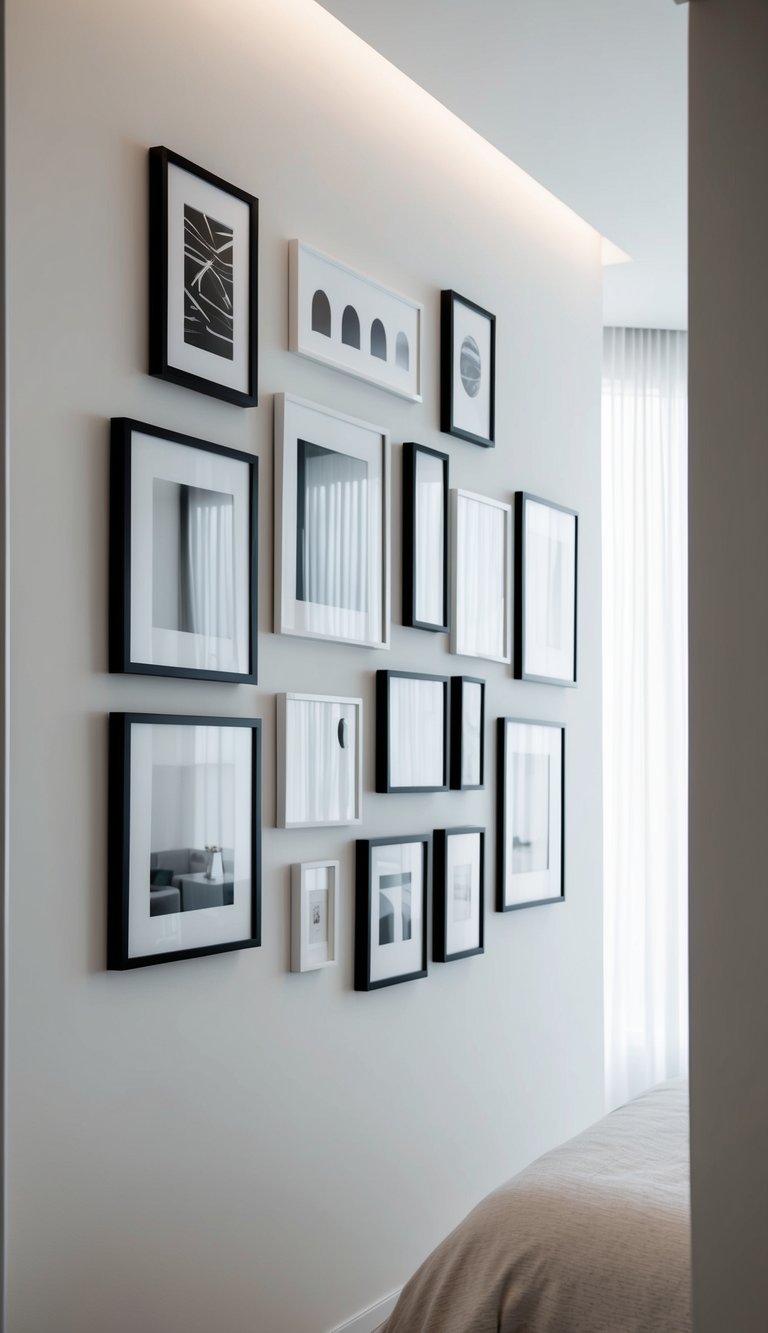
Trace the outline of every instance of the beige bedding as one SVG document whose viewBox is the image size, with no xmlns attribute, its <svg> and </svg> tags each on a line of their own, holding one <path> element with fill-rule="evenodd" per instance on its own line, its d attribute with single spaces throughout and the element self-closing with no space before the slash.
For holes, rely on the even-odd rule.
<svg viewBox="0 0 768 1333">
<path fill-rule="evenodd" d="M 546 1155 L 482 1201 L 433 1252 L 403 1290 L 397 1306 L 378 1333 L 690 1333 L 690 1293 L 688 1129 L 687 1084 L 676 1082 L 660 1085 L 612 1113 L 584 1133 Z"/>
</svg>

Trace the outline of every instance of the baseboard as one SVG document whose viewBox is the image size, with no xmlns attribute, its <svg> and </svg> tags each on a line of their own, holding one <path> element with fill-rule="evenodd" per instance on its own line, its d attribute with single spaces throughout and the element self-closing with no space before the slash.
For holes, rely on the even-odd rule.
<svg viewBox="0 0 768 1333">
<path fill-rule="evenodd" d="M 396 1291 L 332 1330 L 331 1333 L 372 1333 L 392 1312 L 401 1292 Z"/>
</svg>

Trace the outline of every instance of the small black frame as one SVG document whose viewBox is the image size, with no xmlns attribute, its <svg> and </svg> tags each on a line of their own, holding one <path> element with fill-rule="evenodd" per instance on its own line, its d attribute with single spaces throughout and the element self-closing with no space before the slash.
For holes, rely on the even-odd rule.
<svg viewBox="0 0 768 1333">
<path fill-rule="evenodd" d="M 107 966 L 108 970 L 123 970 L 260 946 L 261 942 L 261 720 L 256 718 L 240 718 L 136 713 L 111 713 L 109 718 L 108 859 Z M 250 728 L 252 732 L 251 913 L 251 936 L 241 940 L 149 955 L 128 956 L 131 818 L 130 799 L 131 769 L 131 728 L 137 724 Z"/>
<path fill-rule="evenodd" d="M 482 790 L 485 786 L 485 709 L 486 683 L 485 679 L 462 675 L 451 677 L 451 686 L 450 785 L 452 790 Z M 479 685 L 481 689 L 480 758 L 480 781 L 476 784 L 463 784 L 462 779 L 463 741 L 463 688 L 465 683 Z"/>
<path fill-rule="evenodd" d="M 110 497 L 110 546 L 109 671 L 115 673 L 143 674 L 225 681 L 233 683 L 255 684 L 257 680 L 258 606 L 258 460 L 256 456 L 127 418 L 113 418 L 111 424 Z M 250 468 L 249 517 L 249 670 L 241 673 L 150 663 L 131 660 L 131 643 L 132 543 L 131 538 L 132 438 L 135 432 L 243 463 Z"/>
<path fill-rule="evenodd" d="M 369 991 L 425 977 L 428 973 L 428 948 L 427 941 L 428 919 L 428 882 L 431 838 L 429 834 L 363 839 L 356 840 L 356 884 L 354 989 L 361 991 Z M 370 944 L 373 883 L 372 878 L 372 848 L 379 846 L 391 846 L 410 843 L 422 843 L 422 934 L 421 968 L 411 973 L 399 975 L 371 981 L 371 953 Z"/>
<path fill-rule="evenodd" d="M 435 830 L 433 836 L 433 961 L 438 962 L 448 962 L 484 953 L 485 861 L 485 828 L 476 826 L 465 826 Z M 449 837 L 465 834 L 478 834 L 480 838 L 479 897 L 479 946 L 470 949 L 449 953 L 447 947 L 447 846 Z"/>
<path fill-rule="evenodd" d="M 414 442 L 406 442 L 403 446 L 403 554 L 402 577 L 402 619 L 405 626 L 433 632 L 448 632 L 450 628 L 448 580 L 449 534 L 449 455 Z M 419 454 L 428 455 L 441 461 L 443 474 L 443 543 L 440 555 L 443 567 L 442 582 L 442 615 L 439 624 L 423 620 L 416 617 L 416 602 L 417 598 L 416 575 L 418 543 L 424 539 L 418 528 L 416 499 L 417 459 Z"/>
<path fill-rule="evenodd" d="M 163 146 L 149 148 L 149 373 L 166 381 L 213 396 L 241 407 L 257 406 L 258 321 L 258 199 Z M 168 234 L 168 169 L 172 164 L 247 205 L 249 209 L 248 244 L 248 280 L 245 295 L 248 305 L 247 389 L 241 390 L 171 364 L 168 351 L 168 291 L 169 269 Z M 211 356 L 212 370 L 216 358 Z"/>
<path fill-rule="evenodd" d="M 496 316 L 450 288 L 441 292 L 441 414 L 440 427 L 441 431 L 482 447 L 495 447 L 495 379 Z M 455 424 L 453 408 L 454 394 L 454 357 L 455 309 L 456 303 L 460 303 L 489 321 L 490 365 L 489 430 L 487 436 L 471 432 Z"/>
<path fill-rule="evenodd" d="M 565 726 L 560 723 L 527 718 L 499 717 L 497 721 L 497 738 L 498 746 L 497 769 L 496 840 L 497 847 L 496 864 L 496 911 L 509 912 L 537 906 L 565 902 Z M 561 732 L 561 769 L 560 894 L 546 898 L 539 898 L 520 903 L 504 904 L 504 890 L 506 871 L 506 793 L 507 723 L 554 728 Z"/>
<path fill-rule="evenodd" d="M 514 497 L 514 635 L 513 674 L 515 679 L 574 688 L 577 684 L 578 600 L 578 535 L 579 519 L 577 511 L 523 491 L 517 491 Z M 530 502 L 561 512 L 574 518 L 574 561 L 573 650 L 572 679 L 534 674 L 525 669 L 526 648 L 525 639 L 526 576 L 525 525 L 525 506 Z"/>
<path fill-rule="evenodd" d="M 449 711 L 449 678 L 445 676 L 394 670 L 377 670 L 376 675 L 376 778 L 375 789 L 377 793 L 410 793 L 447 791 L 449 787 L 450 758 Z M 394 678 L 422 681 L 440 682 L 443 688 L 443 748 L 442 781 L 440 785 L 418 786 L 394 786 L 391 779 L 392 740 L 390 736 L 390 692 L 391 682 Z"/>
</svg>

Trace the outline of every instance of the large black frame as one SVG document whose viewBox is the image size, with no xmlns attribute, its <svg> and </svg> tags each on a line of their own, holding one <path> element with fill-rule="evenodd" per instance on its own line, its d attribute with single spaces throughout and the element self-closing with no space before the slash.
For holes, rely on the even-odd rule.
<svg viewBox="0 0 768 1333">
<path fill-rule="evenodd" d="M 500 913 L 565 902 L 565 726 L 560 723 L 527 718 L 499 717 L 497 721 L 498 754 L 497 758 L 496 847 L 497 852 L 496 909 Z M 507 724 L 548 727 L 559 730 L 561 734 L 561 813 L 560 894 L 546 898 L 539 898 L 520 903 L 504 904 L 504 891 L 506 872 L 506 772 L 507 746 Z"/>
<path fill-rule="evenodd" d="M 483 790 L 485 786 L 485 755 L 486 679 L 465 675 L 459 675 L 451 678 L 450 786 L 452 790 Z M 480 758 L 480 782 L 476 784 L 463 784 L 462 779 L 463 741 L 463 688 L 465 683 L 479 685 L 481 689 Z"/>
<path fill-rule="evenodd" d="M 441 432 L 452 435 L 485 448 L 495 448 L 495 390 L 496 384 L 495 361 L 496 337 L 496 316 L 450 288 L 441 292 L 441 411 L 440 426 Z M 453 415 L 454 376 L 453 369 L 454 326 L 455 322 L 454 309 L 456 301 L 488 320 L 490 325 L 490 370 L 489 435 L 485 437 L 466 430 L 454 424 Z"/>
<path fill-rule="evenodd" d="M 484 953 L 485 865 L 485 828 L 480 826 L 463 826 L 436 830 L 433 835 L 433 961 L 438 962 L 448 962 Z M 479 889 L 479 946 L 470 949 L 449 953 L 447 947 L 447 844 L 450 837 L 465 834 L 478 834 L 480 838 Z"/>
<path fill-rule="evenodd" d="M 414 442 L 406 442 L 403 446 L 403 518 L 402 619 L 405 626 L 433 632 L 448 632 L 450 628 L 449 589 L 449 455 Z M 417 522 L 416 489 L 417 457 L 419 453 L 441 460 L 443 473 L 443 540 L 442 557 L 443 565 L 442 588 L 443 613 L 440 624 L 419 619 L 416 615 L 416 601 L 417 597 L 416 580 L 417 548 L 420 538 Z"/>
<path fill-rule="evenodd" d="M 107 967 L 111 970 L 123 970 L 261 946 L 261 720 L 256 718 L 239 718 L 137 713 L 111 713 L 109 717 L 108 860 L 108 896 Z M 130 806 L 131 758 L 131 727 L 136 724 L 221 727 L 246 727 L 252 730 L 251 936 L 246 939 L 144 956 L 130 957 L 128 953 L 131 812 Z"/>
<path fill-rule="evenodd" d="M 258 199 L 165 147 L 157 146 L 149 149 L 149 373 L 166 381 L 216 397 L 240 407 L 257 406 L 258 326 Z M 249 237 L 248 242 L 249 268 L 247 290 L 248 312 L 248 389 L 243 391 L 174 366 L 168 361 L 167 317 L 168 312 L 168 165 L 174 165 L 204 181 L 215 188 L 244 202 L 249 207 Z"/>
<path fill-rule="evenodd" d="M 356 881 L 354 990 L 370 991 L 428 976 L 428 882 L 431 838 L 429 834 L 356 840 Z M 423 880 L 422 887 L 422 938 L 421 969 L 411 973 L 397 975 L 375 981 L 371 981 L 371 963 L 370 934 L 372 898 L 372 849 L 377 846 L 392 846 L 410 843 L 421 843 Z"/>
<path fill-rule="evenodd" d="M 115 673 L 144 674 L 213 680 L 247 684 L 257 684 L 258 620 L 258 460 L 256 456 L 127 418 L 114 418 L 111 423 L 110 498 L 110 558 L 109 671 Z M 131 659 L 131 516 L 132 434 L 139 433 L 244 463 L 251 469 L 249 533 L 249 578 L 250 584 L 249 671 L 242 673 L 137 662 Z"/>
<path fill-rule="evenodd" d="M 450 760 L 449 696 L 450 678 L 445 676 L 396 670 L 377 670 L 376 675 L 376 730 L 375 789 L 377 793 L 411 793 L 440 792 L 449 790 Z M 443 782 L 439 785 L 411 786 L 393 786 L 391 780 L 391 746 L 389 730 L 390 724 L 390 683 L 393 678 L 439 682 L 443 685 Z"/>
<path fill-rule="evenodd" d="M 577 511 L 524 491 L 517 491 L 514 497 L 514 636 L 513 669 L 514 678 L 531 682 L 556 685 L 567 688 L 574 688 L 577 684 L 578 604 L 578 537 L 579 517 Z M 574 617 L 573 648 L 573 674 L 571 679 L 538 675 L 525 670 L 525 590 L 527 557 L 525 550 L 525 506 L 530 502 L 564 513 L 574 518 L 574 570 L 573 605 Z"/>
</svg>

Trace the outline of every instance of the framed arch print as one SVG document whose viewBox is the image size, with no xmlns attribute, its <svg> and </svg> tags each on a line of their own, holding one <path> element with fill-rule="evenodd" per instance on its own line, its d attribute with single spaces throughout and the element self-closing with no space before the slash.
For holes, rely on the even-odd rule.
<svg viewBox="0 0 768 1333">
<path fill-rule="evenodd" d="M 502 912 L 564 901 L 564 818 L 565 728 L 560 724 L 502 717 L 497 720 L 498 736 L 497 875 L 497 910 Z"/>
<path fill-rule="evenodd" d="M 495 316 L 483 308 L 452 290 L 444 290 L 441 294 L 441 431 L 484 447 L 495 447 Z"/>
<path fill-rule="evenodd" d="M 219 398 L 242 407 L 257 406 L 258 214 L 258 199 L 160 145 L 149 150 L 149 374 Z"/>
<path fill-rule="evenodd" d="M 292 240 L 289 251 L 289 350 L 367 381 L 414 402 L 422 401 L 421 372 L 422 305 L 390 290 L 298 240 Z"/>
</svg>

